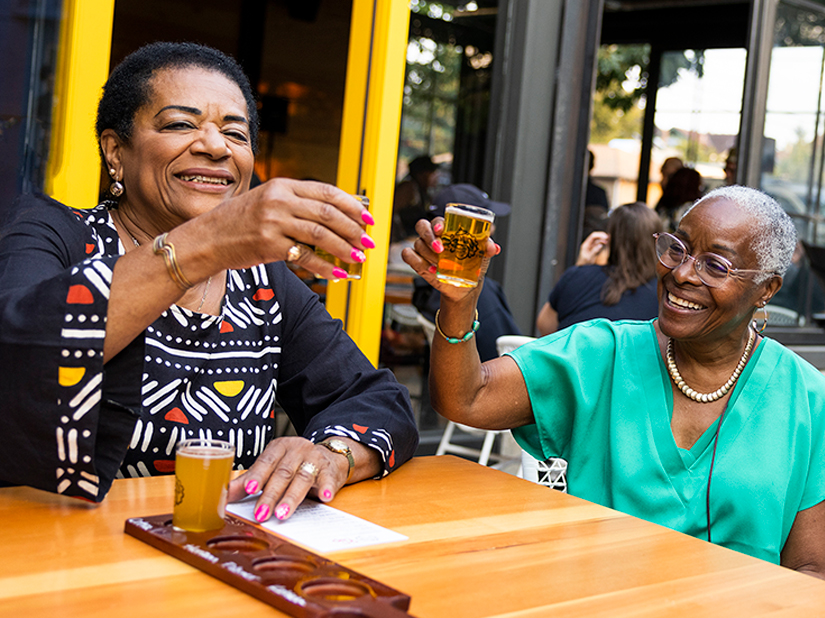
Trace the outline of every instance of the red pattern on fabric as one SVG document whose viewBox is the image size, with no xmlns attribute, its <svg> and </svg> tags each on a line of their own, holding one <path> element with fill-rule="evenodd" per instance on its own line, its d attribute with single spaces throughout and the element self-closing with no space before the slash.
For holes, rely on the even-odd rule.
<svg viewBox="0 0 825 618">
<path fill-rule="evenodd" d="M 171 473 L 175 471 L 175 460 L 155 460 L 153 463 L 155 468 L 158 472 L 165 473 Z"/>
<path fill-rule="evenodd" d="M 353 424 L 353 429 L 359 433 L 363 435 L 367 432 L 369 428 L 368 427 L 355 424 Z"/>
<path fill-rule="evenodd" d="M 97 246 L 91 243 L 86 243 L 85 248 L 86 254 L 90 254 L 94 252 Z"/>
<path fill-rule="evenodd" d="M 189 424 L 189 421 L 184 412 L 180 408 L 176 407 L 167 412 L 164 418 L 169 421 L 174 422 L 178 422 L 184 424 Z"/>
<path fill-rule="evenodd" d="M 230 323 L 226 320 L 224 320 L 221 325 L 220 330 L 221 334 L 222 333 L 234 332 L 234 328 L 231 323 Z"/>
<path fill-rule="evenodd" d="M 84 285 L 77 284 L 70 286 L 67 296 L 67 304 L 93 304 L 94 298 L 90 290 Z"/>
<path fill-rule="evenodd" d="M 274 291 L 270 288 L 264 288 L 257 290 L 253 296 L 253 300 L 258 301 L 266 301 L 271 300 L 274 296 Z"/>
<path fill-rule="evenodd" d="M 390 454 L 390 456 L 388 460 L 389 467 L 391 468 L 395 467 L 395 452 L 393 449 Z"/>
</svg>

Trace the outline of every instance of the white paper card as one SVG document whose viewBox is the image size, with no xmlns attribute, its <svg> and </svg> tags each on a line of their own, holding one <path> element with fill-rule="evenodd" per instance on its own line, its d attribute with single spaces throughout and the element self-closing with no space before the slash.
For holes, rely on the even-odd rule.
<svg viewBox="0 0 825 618">
<path fill-rule="evenodd" d="M 365 546 L 407 540 L 408 537 L 327 505 L 306 499 L 296 510 L 290 518 L 282 522 L 273 517 L 262 525 L 263 527 L 320 552 L 328 552 Z M 254 516 L 254 509 L 257 496 L 251 496 L 241 501 L 227 505 L 227 512 L 256 523 Z"/>
</svg>

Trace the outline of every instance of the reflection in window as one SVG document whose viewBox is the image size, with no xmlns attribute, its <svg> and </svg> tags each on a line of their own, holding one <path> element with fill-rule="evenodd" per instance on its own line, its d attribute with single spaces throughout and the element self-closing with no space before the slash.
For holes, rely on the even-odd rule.
<svg viewBox="0 0 825 618">
<path fill-rule="evenodd" d="M 58 40 L 62 4 L 59 0 L 9 2 L 9 10 L 0 14 L 0 55 L 4 59 L 2 81 L 0 89 L 0 222 L 7 216 L 14 197 L 19 193 L 43 190 L 51 133 L 51 121 Z"/>
<path fill-rule="evenodd" d="M 746 57 L 746 49 L 683 50 L 662 53 L 660 63 L 647 201 L 653 207 L 662 195 L 662 167 L 667 159 L 676 159 L 701 173 L 705 190 L 725 183 L 725 163 L 739 132 Z M 590 146 L 597 160 L 592 177 L 609 191 L 612 206 L 635 201 L 646 100 L 644 94 L 649 79 L 650 47 L 645 45 L 608 45 L 600 47 Z"/>
<path fill-rule="evenodd" d="M 802 239 L 810 243 L 825 245 L 825 225 L 821 224 L 823 172 L 823 71 L 825 67 L 825 15 L 780 3 L 777 10 L 768 86 L 762 154 L 762 188 L 775 197 L 793 218 Z M 825 296 L 815 277 L 810 276 L 801 247 L 785 279 L 783 288 L 773 302 L 807 317 L 825 309 Z"/>
</svg>

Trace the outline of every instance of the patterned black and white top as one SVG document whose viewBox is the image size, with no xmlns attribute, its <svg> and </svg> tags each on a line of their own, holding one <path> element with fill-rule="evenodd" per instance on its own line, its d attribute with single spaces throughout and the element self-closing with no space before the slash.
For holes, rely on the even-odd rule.
<svg viewBox="0 0 825 618">
<path fill-rule="evenodd" d="M 329 435 L 348 436 L 379 451 L 386 474 L 411 457 L 418 441 L 407 392 L 387 370 L 375 370 L 315 296 L 282 262 L 228 272 L 221 316 L 205 315 L 173 305 L 117 356 L 104 365 L 102 355 L 110 283 L 115 262 L 124 251 L 106 206 L 74 211 L 44 196 L 24 196 L 17 210 L 21 215 L 0 236 L 0 318 L 0 430 L 12 447 L 0 449 L 0 481 L 33 486 L 95 501 L 103 500 L 113 478 L 171 473 L 174 469 L 174 445 L 183 438 L 211 436 L 231 441 L 236 448 L 236 468 L 248 468 L 271 439 L 276 401 L 285 409 L 299 434 L 317 442 Z"/>
</svg>

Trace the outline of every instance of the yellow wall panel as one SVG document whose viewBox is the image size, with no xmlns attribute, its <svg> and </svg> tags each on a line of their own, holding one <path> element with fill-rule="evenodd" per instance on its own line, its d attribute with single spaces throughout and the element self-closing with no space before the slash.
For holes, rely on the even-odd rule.
<svg viewBox="0 0 825 618">
<path fill-rule="evenodd" d="M 371 361 L 377 366 L 383 317 L 384 292 L 395 180 L 398 132 L 400 123 L 409 21 L 409 6 L 406 0 L 354 0 L 338 176 L 338 185 L 348 191 L 365 193 L 370 199 L 370 207 L 377 224 L 369 231 L 377 246 L 369 252 L 361 281 L 333 283 L 328 286 L 327 307 L 334 316 L 344 319 L 347 331 Z"/>
<path fill-rule="evenodd" d="M 56 79 L 51 143 L 45 188 L 46 193 L 62 202 L 75 207 L 91 207 L 97 204 L 100 166 L 97 144 L 94 132 L 95 113 L 101 90 L 109 71 L 111 39 L 115 0 L 64 0 L 60 37 L 59 62 Z"/>
</svg>

